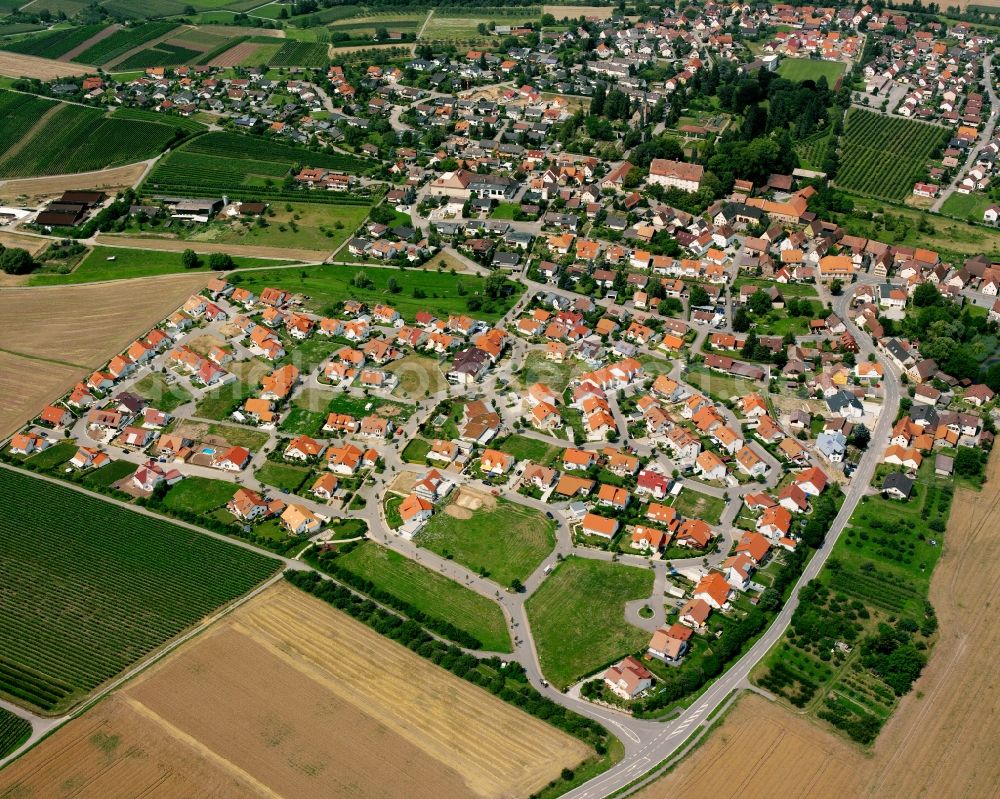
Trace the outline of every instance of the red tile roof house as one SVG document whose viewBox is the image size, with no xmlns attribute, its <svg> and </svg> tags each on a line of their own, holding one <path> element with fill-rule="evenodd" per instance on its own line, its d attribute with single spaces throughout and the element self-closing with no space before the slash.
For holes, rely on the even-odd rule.
<svg viewBox="0 0 1000 799">
<path fill-rule="evenodd" d="M 681 659 L 688 649 L 688 642 L 693 633 L 690 628 L 679 623 L 675 623 L 668 628 L 661 628 L 655 631 L 649 643 L 647 651 L 650 656 L 665 662 L 675 662 Z"/>
<path fill-rule="evenodd" d="M 653 674 L 635 658 L 630 656 L 608 669 L 604 676 L 605 685 L 613 692 L 624 699 L 632 700 L 653 685 Z"/>
<path fill-rule="evenodd" d="M 599 536 L 611 540 L 619 528 L 619 524 L 617 520 L 608 518 L 592 513 L 587 513 L 582 522 L 581 528 L 584 534 Z"/>
<path fill-rule="evenodd" d="M 724 609 L 733 590 L 722 573 L 716 572 L 711 572 L 701 579 L 695 589 L 693 595 L 693 599 L 701 599 L 715 609 L 719 610 Z"/>
</svg>

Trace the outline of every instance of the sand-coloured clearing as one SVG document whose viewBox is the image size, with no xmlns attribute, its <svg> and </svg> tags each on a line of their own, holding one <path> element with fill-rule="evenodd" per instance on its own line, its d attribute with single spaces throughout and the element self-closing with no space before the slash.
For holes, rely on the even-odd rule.
<svg viewBox="0 0 1000 799">
<path fill-rule="evenodd" d="M 65 62 L 28 55 L 9 52 L 0 52 L 0 75 L 12 77 L 22 77 L 35 78 L 45 81 L 67 76 L 79 76 L 93 71 L 92 67 L 79 64 Z"/>
<path fill-rule="evenodd" d="M 392 799 L 403 796 L 415 799 L 501 799 L 528 796 L 590 753 L 585 745 L 443 670 L 284 582 L 270 589 L 125 688 L 118 695 L 66 726 L 0 774 L 0 797 L 26 799 L 68 795 L 85 799 L 212 797 L 252 797 Z"/>
<path fill-rule="evenodd" d="M 747 696 L 693 756 L 681 764 L 673 773 L 638 795 L 643 799 L 663 799 L 680 795 L 688 799 L 728 799 L 738 797 L 779 797 L 901 799 L 916 797 L 996 797 L 1000 788 L 1000 759 L 996 755 L 996 743 L 1000 738 L 1000 714 L 996 710 L 996 654 L 1000 649 L 1000 582 L 996 578 L 996 564 L 1000 558 L 1000 455 L 992 454 L 988 468 L 988 482 L 981 493 L 960 489 L 956 491 L 941 558 L 932 577 L 930 596 L 940 621 L 940 636 L 924 672 L 877 739 L 872 757 L 823 727 L 757 695 Z"/>
<path fill-rule="evenodd" d="M 147 166 L 145 162 L 103 170 L 66 175 L 19 179 L 0 182 L 0 200 L 35 206 L 41 200 L 61 195 L 65 190 L 105 190 L 111 192 L 134 185 L 142 175 Z"/>
</svg>

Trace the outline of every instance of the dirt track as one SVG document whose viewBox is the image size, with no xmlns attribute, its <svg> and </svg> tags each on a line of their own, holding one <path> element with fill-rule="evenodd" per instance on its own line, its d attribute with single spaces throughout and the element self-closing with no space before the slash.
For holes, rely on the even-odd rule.
<svg viewBox="0 0 1000 799">
<path fill-rule="evenodd" d="M 98 243 L 104 245 L 176 252 L 191 248 L 200 253 L 224 252 L 236 256 L 267 258 L 313 262 L 324 260 L 330 253 L 325 251 L 207 242 L 162 238 L 138 238 L 100 234 L 96 237 Z"/>
<path fill-rule="evenodd" d="M 961 489 L 956 492 L 942 556 L 932 578 L 930 597 L 940 621 L 940 636 L 924 673 L 880 734 L 871 757 L 827 729 L 757 695 L 746 696 L 706 743 L 667 777 L 639 794 L 640 799 L 664 799 L 679 795 L 689 799 L 730 799 L 755 797 L 903 799 L 941 797 L 972 799 L 1000 796 L 1000 760 L 995 753 L 1000 736 L 1000 714 L 996 710 L 997 682 L 995 660 L 1000 647 L 1000 585 L 995 564 L 1000 560 L 1000 454 L 994 452 L 988 468 L 989 481 L 981 493 Z"/>
<path fill-rule="evenodd" d="M 7 201 L 16 201 L 20 200 L 26 204 L 37 204 L 40 200 L 60 195 L 66 190 L 77 189 L 89 189 L 116 190 L 134 185 L 146 168 L 145 162 L 92 172 L 66 175 L 19 179 L 0 182 L 0 199 Z"/>
<path fill-rule="evenodd" d="M 8 52 L 0 52 L 0 75 L 12 77 L 28 77 L 48 81 L 59 77 L 84 75 L 94 70 L 83 65 L 69 63 L 27 55 Z"/>
</svg>

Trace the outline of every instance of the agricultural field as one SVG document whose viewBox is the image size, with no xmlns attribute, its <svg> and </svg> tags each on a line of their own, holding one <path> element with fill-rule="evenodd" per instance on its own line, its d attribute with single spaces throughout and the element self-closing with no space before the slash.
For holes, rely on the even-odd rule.
<svg viewBox="0 0 1000 799">
<path fill-rule="evenodd" d="M 56 59 L 84 43 L 97 34 L 104 28 L 105 24 L 94 24 L 62 28 L 28 36 L 14 41 L 0 40 L 0 49 L 11 52 L 47 58 Z"/>
<path fill-rule="evenodd" d="M 34 78 L 47 81 L 66 76 L 78 76 L 86 74 L 89 70 L 86 66 L 29 55 L 0 50 L 0 75 L 16 78 L 23 77 Z"/>
<path fill-rule="evenodd" d="M 273 141 L 264 137 L 220 132 L 213 132 L 197 138 L 175 150 L 159 162 L 142 187 L 143 191 L 156 194 L 165 192 L 194 196 L 213 196 L 224 193 L 241 198 L 272 200 L 283 199 L 344 205 L 370 205 L 369 198 L 345 193 L 284 188 L 282 182 L 296 164 L 354 173 L 364 170 L 370 164 L 353 156 L 336 153 L 322 153 Z"/>
<path fill-rule="evenodd" d="M 141 70 L 153 67 L 168 67 L 195 63 L 200 59 L 201 51 L 164 41 L 134 53 L 116 64 L 116 68 L 124 71 L 135 70 Z"/>
<path fill-rule="evenodd" d="M 173 22 L 149 22 L 132 27 L 120 29 L 74 56 L 72 60 L 79 63 L 101 65 L 107 64 L 124 55 L 133 49 L 143 44 L 166 34 L 178 25 Z"/>
<path fill-rule="evenodd" d="M 467 312 L 469 297 L 483 293 L 484 279 L 476 275 L 453 275 L 423 271 L 324 265 L 295 270 L 241 272 L 233 276 L 240 285 L 257 293 L 266 286 L 280 286 L 291 292 L 307 294 L 306 307 L 319 313 L 337 313 L 346 299 L 353 298 L 369 303 L 389 303 L 408 321 L 412 321 L 418 311 L 427 310 L 441 317 Z M 511 282 L 512 294 L 485 302 L 475 317 L 490 321 L 501 318 L 520 296 L 520 288 Z M 352 282 L 359 273 L 366 278 L 363 288 Z M 420 287 L 427 297 L 416 298 L 412 296 L 414 287 Z M 394 279 L 400 290 L 397 294 L 389 290 L 389 279 Z"/>
<path fill-rule="evenodd" d="M 362 799 L 406 796 L 415 799 L 499 799 L 532 794 L 591 754 L 590 747 L 445 671 L 287 583 L 272 588 L 126 687 L 122 692 L 78 718 L 0 774 L 0 794 L 51 796 L 68 784 L 129 785 L 118 795 L 205 796 L 233 799 L 259 795 L 321 799 L 345 794 Z M 371 679 L 373 664 L 377 664 L 378 679 Z"/>
<path fill-rule="evenodd" d="M 34 286 L 62 285 L 147 277 L 179 273 L 209 272 L 208 257 L 202 257 L 200 266 L 189 270 L 183 266 L 180 252 L 134 249 L 118 247 L 95 246 L 91 251 L 73 270 L 66 274 L 39 273 L 29 276 L 28 284 Z M 275 265 L 275 260 L 238 257 L 233 259 L 237 266 L 246 268 Z"/>
<path fill-rule="evenodd" d="M 277 570 L 277 561 L 60 486 L 7 470 L 0 471 L 0 490 L 11 499 L 12 510 L 1 520 L 0 553 L 8 589 L 0 600 L 0 639 L 3 651 L 0 693 L 47 712 L 66 708 L 215 609 L 249 590 Z"/>
<path fill-rule="evenodd" d="M 527 23 L 540 24 L 541 10 L 497 8 L 486 7 L 473 9 L 438 7 L 428 22 L 421 35 L 421 40 L 444 41 L 454 41 L 479 39 L 483 37 L 478 27 L 481 23 L 490 28 L 491 23 L 502 26 L 506 25 L 515 26 Z"/>
<path fill-rule="evenodd" d="M 445 507 L 439 509 L 413 541 L 418 544 L 444 557 L 449 557 L 473 571 L 483 573 L 499 585 L 508 586 L 516 579 L 522 582 L 535 571 L 555 545 L 554 523 L 538 511 L 467 488 L 461 488 Z"/>
<path fill-rule="evenodd" d="M 336 34 L 347 34 L 352 40 L 363 39 L 374 39 L 378 30 L 383 29 L 390 32 L 408 33 L 415 34 L 423 24 L 427 16 L 427 12 L 401 12 L 352 17 L 339 20 L 327 27 L 331 34 L 336 40 Z"/>
<path fill-rule="evenodd" d="M 511 652 L 511 643 L 503 613 L 497 603 L 429 569 L 410 559 L 372 541 L 364 541 L 335 561 L 339 567 L 372 582 L 379 588 L 410 604 L 430 616 L 441 619 L 477 638 L 485 651 Z"/>
<path fill-rule="evenodd" d="M 0 707 L 0 759 L 16 749 L 31 735 L 31 727 L 30 723 L 16 715 Z"/>
<path fill-rule="evenodd" d="M 799 157 L 802 168 L 821 171 L 827 155 L 831 141 L 832 127 L 817 132 L 806 138 L 795 142 L 794 147 L 796 153 Z"/>
<path fill-rule="evenodd" d="M 303 67 L 325 67 L 329 62 L 326 44 L 295 41 L 284 42 L 274 55 L 269 58 L 268 65 L 274 67 L 298 66 Z"/>
<path fill-rule="evenodd" d="M 22 424 L 35 416 L 40 408 L 60 394 L 72 388 L 75 383 L 86 374 L 85 369 L 75 365 L 35 359 L 8 352 L 0 352 L 0 408 L 0 437 L 6 437 L 15 432 Z M 4 291 L 7 296 L 17 292 Z M 24 377 L 30 373 L 30 382 Z"/>
<path fill-rule="evenodd" d="M 7 146 L 0 160 L 0 177 L 24 177 L 98 170 L 142 160 L 157 154 L 176 140 L 176 129 L 168 124 L 106 115 L 102 110 L 75 105 L 51 103 L 44 104 L 31 97 L 26 101 L 13 100 L 8 96 L 13 93 L 0 90 L 0 102 L 8 111 L 0 123 L 0 131 Z"/>
<path fill-rule="evenodd" d="M 902 201 L 911 195 L 913 183 L 926 177 L 928 163 L 940 149 L 948 134 L 947 128 L 885 115 L 852 107 L 848 113 L 841 145 L 841 161 L 835 184 L 840 188 L 883 199 Z"/>
<path fill-rule="evenodd" d="M 649 597 L 652 592 L 654 576 L 652 570 L 570 556 L 562 562 L 527 601 L 526 607 L 543 674 L 561 690 L 619 658 L 642 649 L 649 640 L 649 633 L 624 621 L 625 602 Z"/>
<path fill-rule="evenodd" d="M 845 66 L 844 62 L 823 60 L 807 58 L 783 58 L 779 65 L 778 74 L 787 80 L 799 82 L 809 80 L 818 81 L 820 77 L 825 77 L 831 89 L 837 80 L 843 74 Z"/>
</svg>

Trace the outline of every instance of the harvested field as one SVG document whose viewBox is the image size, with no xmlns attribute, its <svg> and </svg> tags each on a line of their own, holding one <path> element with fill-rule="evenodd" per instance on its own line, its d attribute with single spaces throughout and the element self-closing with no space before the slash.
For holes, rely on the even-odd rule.
<svg viewBox="0 0 1000 799">
<path fill-rule="evenodd" d="M 199 253 L 223 252 L 234 256 L 242 256 L 313 262 L 324 259 L 330 253 L 326 251 L 250 245 L 229 244 L 194 241 L 155 237 L 142 238 L 102 234 L 98 234 L 97 242 L 104 245 L 177 252 L 181 252 L 190 248 Z"/>
<path fill-rule="evenodd" d="M 209 62 L 209 66 L 226 68 L 237 66 L 253 58 L 254 55 L 262 45 L 258 43 L 248 42 L 242 42 L 217 56 Z"/>
<path fill-rule="evenodd" d="M 79 784 L 75 797 L 142 796 L 152 799 L 197 795 L 225 799 L 250 796 L 390 798 L 482 797 L 486 799 L 528 795 L 589 754 L 581 743 L 459 679 L 288 584 L 279 584 L 149 671 L 115 697 L 66 727 L 0 774 L 0 796 L 52 797 L 55 786 Z"/>
<path fill-rule="evenodd" d="M 109 169 L 75 174 L 10 180 L 0 182 L 0 201 L 16 201 L 30 205 L 38 205 L 42 200 L 61 195 L 66 190 L 79 189 L 83 190 L 98 189 L 113 191 L 132 186 L 140 179 L 146 167 L 146 163 L 138 163 Z"/>
<path fill-rule="evenodd" d="M 83 75 L 93 70 L 86 66 L 33 56 L 3 51 L 0 55 L 0 75 L 12 77 L 22 77 L 35 78 L 46 81 L 61 77 Z"/>
<path fill-rule="evenodd" d="M 995 608 L 1000 600 L 1000 585 L 995 578 L 995 563 L 1000 554 L 1000 457 L 994 452 L 988 464 L 988 482 L 981 493 L 959 488 L 955 493 L 942 553 L 931 580 L 930 597 L 939 619 L 940 637 L 921 676 L 877 738 L 871 758 L 837 736 L 783 708 L 754 695 L 746 697 L 702 747 L 670 775 L 638 795 L 643 799 L 663 799 L 680 794 L 690 799 L 768 796 L 809 796 L 813 799 L 838 799 L 845 796 L 891 799 L 937 796 L 958 797 L 994 796 L 1000 785 L 1000 763 L 995 754 L 995 743 L 1000 737 L 1000 716 L 995 709 L 995 654 L 1000 648 L 1000 619 L 995 612 L 969 612 L 973 608 Z M 744 775 L 741 781 L 722 781 L 736 772 Z"/>
<path fill-rule="evenodd" d="M 854 747 L 816 725 L 755 694 L 748 693 L 694 755 L 683 762 L 673 773 L 636 795 L 638 799 L 664 799 L 681 795 L 688 799 L 727 799 L 775 796 L 820 799 L 857 795 L 854 782 L 855 769 L 863 765 L 864 760 Z"/>
<path fill-rule="evenodd" d="M 99 284 L 46 288 L 24 288 L 5 290 L 0 294 L 0 339 L 11 344 L 19 354 L 38 358 L 58 360 L 85 369 L 98 367 L 180 305 L 190 294 L 199 291 L 211 273 L 192 274 Z"/>
<path fill-rule="evenodd" d="M 24 422 L 32 418 L 43 406 L 74 385 L 86 373 L 86 369 L 31 359 L 0 351 L 0 438 L 4 438 L 16 431 Z M 31 375 L 30 380 L 26 379 L 27 374 Z"/>
<path fill-rule="evenodd" d="M 7 247 L 14 247 L 27 250 L 30 254 L 35 255 L 47 248 L 52 242 L 51 240 L 39 237 L 4 231 L 0 231 L 0 245 Z"/>
</svg>

